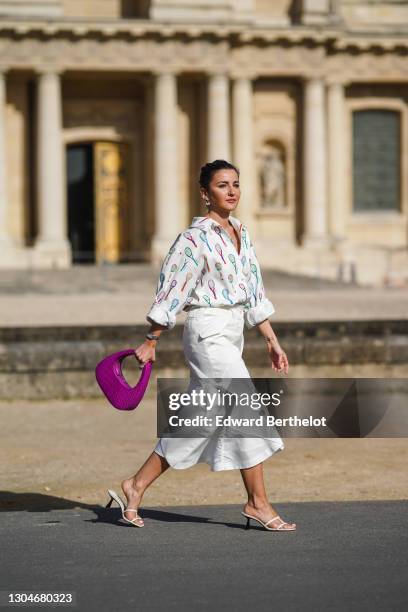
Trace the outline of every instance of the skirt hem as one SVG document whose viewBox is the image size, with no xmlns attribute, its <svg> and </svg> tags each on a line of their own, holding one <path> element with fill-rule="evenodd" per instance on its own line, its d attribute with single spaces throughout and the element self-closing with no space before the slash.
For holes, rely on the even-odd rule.
<svg viewBox="0 0 408 612">
<path fill-rule="evenodd" d="M 232 465 L 225 465 L 221 462 L 213 464 L 211 461 L 203 457 L 186 465 L 178 463 L 172 465 L 167 459 L 157 448 L 159 444 L 155 447 L 154 451 L 161 457 L 165 458 L 171 468 L 178 470 L 187 469 L 198 464 L 206 464 L 210 466 L 211 471 L 215 472 L 239 469 L 246 469 L 254 466 L 264 461 L 276 453 L 285 449 L 283 441 L 280 446 L 276 448 L 269 448 L 263 453 L 258 456 L 240 464 Z"/>
</svg>

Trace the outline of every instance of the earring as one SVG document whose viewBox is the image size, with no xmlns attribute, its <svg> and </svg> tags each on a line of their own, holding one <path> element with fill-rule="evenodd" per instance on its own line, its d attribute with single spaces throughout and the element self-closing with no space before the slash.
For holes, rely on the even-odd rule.
<svg viewBox="0 0 408 612">
<path fill-rule="evenodd" d="M 210 203 L 208 199 L 206 198 L 204 198 L 204 203 L 207 207 L 210 206 Z"/>
</svg>

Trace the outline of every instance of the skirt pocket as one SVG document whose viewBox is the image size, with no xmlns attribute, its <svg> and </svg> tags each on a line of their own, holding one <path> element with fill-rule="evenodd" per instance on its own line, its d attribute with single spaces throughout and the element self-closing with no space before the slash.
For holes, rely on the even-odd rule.
<svg viewBox="0 0 408 612">
<path fill-rule="evenodd" d="M 227 326 L 229 320 L 229 313 L 222 309 L 214 309 L 214 311 L 206 311 L 193 318 L 191 323 L 198 334 L 199 338 L 204 339 L 222 332 Z"/>
</svg>

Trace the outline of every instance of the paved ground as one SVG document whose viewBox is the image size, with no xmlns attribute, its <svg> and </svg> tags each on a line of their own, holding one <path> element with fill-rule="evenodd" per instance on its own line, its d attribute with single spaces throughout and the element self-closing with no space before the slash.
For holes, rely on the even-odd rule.
<svg viewBox="0 0 408 612">
<path fill-rule="evenodd" d="M 63 271 L 32 271 L 12 272 L 2 271 L 0 275 L 0 320 L 2 326 L 36 325 L 105 324 L 132 324 L 145 322 L 145 316 L 153 301 L 158 271 L 149 265 L 140 264 L 117 267 L 78 267 Z M 408 288 L 364 288 L 346 284 L 280 273 L 265 269 L 263 276 L 268 296 L 274 304 L 276 310 L 272 320 L 279 321 L 314 320 L 408 318 Z M 180 313 L 179 322 L 183 322 L 184 314 Z"/>
<path fill-rule="evenodd" d="M 145 528 L 137 529 L 120 521 L 118 509 L 106 510 L 99 506 L 86 506 L 76 509 L 54 510 L 46 507 L 36 511 L 8 511 L 3 513 L 0 528 L 2 547 L 1 591 L 34 591 L 74 593 L 78 610 L 89 612 L 176 610 L 208 610 L 212 608 L 239 611 L 340 611 L 349 610 L 385 612 L 406 610 L 408 601 L 406 516 L 408 501 L 389 502 L 315 503 L 279 504 L 281 515 L 297 522 L 298 530 L 290 533 L 273 533 L 256 526 L 246 532 L 239 506 L 154 507 L 144 509 Z"/>
</svg>

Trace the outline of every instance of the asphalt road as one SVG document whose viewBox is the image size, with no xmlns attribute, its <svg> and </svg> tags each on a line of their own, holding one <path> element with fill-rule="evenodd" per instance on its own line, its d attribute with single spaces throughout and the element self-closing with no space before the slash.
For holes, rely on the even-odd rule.
<svg viewBox="0 0 408 612">
<path fill-rule="evenodd" d="M 334 502 L 277 504 L 276 508 L 283 518 L 297 522 L 297 532 L 268 532 L 259 527 L 244 530 L 245 519 L 240 515 L 241 506 L 211 506 L 143 508 L 146 528 L 138 529 L 121 521 L 118 508 L 107 510 L 98 505 L 65 510 L 32 509 L 2 512 L 0 525 L 1 543 L 1 592 L 24 591 L 74 593 L 76 598 L 74 609 L 84 611 L 207 610 L 212 608 L 239 611 L 346 611 L 402 611 L 408 608 L 408 543 L 407 520 L 408 500 L 377 502 Z M 46 610 L 56 605 L 34 607 Z"/>
</svg>

